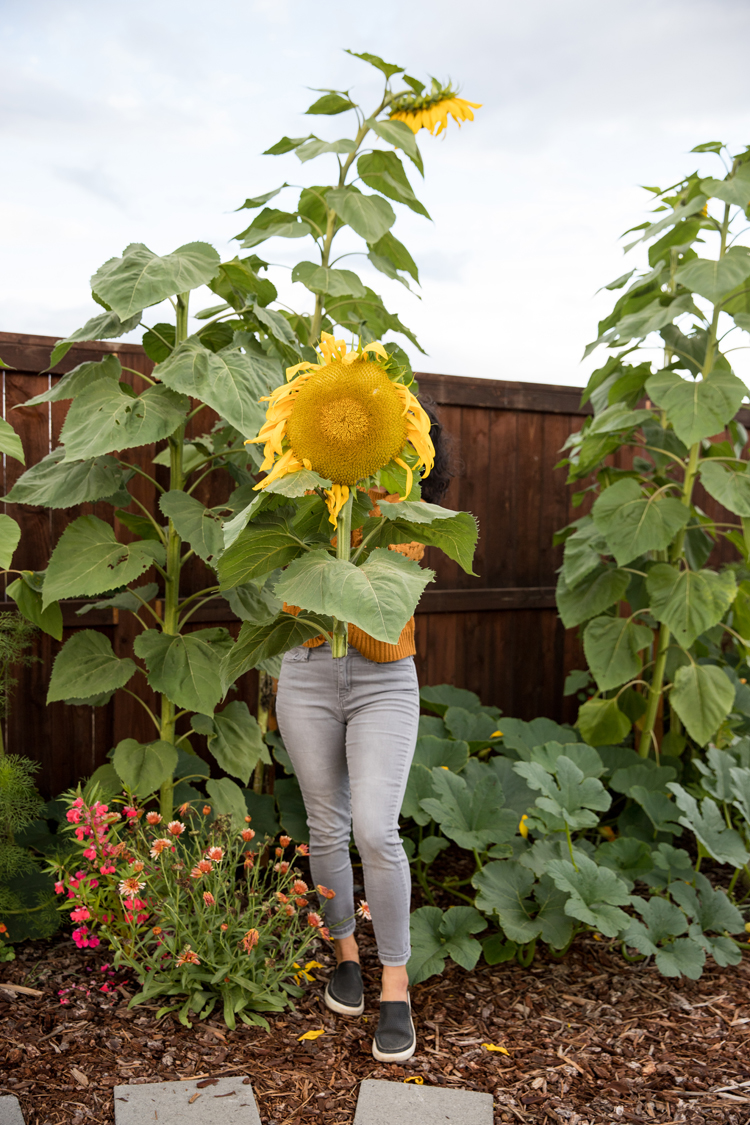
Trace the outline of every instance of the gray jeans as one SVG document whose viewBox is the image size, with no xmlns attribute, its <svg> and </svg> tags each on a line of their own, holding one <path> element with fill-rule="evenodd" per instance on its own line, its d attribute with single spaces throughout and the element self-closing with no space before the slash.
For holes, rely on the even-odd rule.
<svg viewBox="0 0 750 1125">
<path fill-rule="evenodd" d="M 381 964 L 403 966 L 409 959 L 410 870 L 398 833 L 398 819 L 417 737 L 419 712 L 419 691 L 413 657 L 380 664 L 368 660 L 350 645 L 347 657 L 334 660 L 328 643 L 313 649 L 298 647 L 285 654 L 278 686 L 277 711 L 279 727 L 302 790 L 310 833 L 310 860 L 313 880 L 337 892 L 326 905 L 325 918 L 334 938 L 350 936 L 355 930 L 353 884 L 349 847 L 352 828 L 363 866 L 365 893 L 372 916 Z"/>
</svg>

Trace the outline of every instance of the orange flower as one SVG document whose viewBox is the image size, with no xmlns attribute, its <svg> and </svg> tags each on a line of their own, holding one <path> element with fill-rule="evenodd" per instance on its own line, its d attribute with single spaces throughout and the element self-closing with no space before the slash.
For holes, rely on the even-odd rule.
<svg viewBox="0 0 750 1125">
<path fill-rule="evenodd" d="M 177 837 L 181 836 L 185 830 L 185 825 L 179 821 L 173 820 L 167 825 L 167 829 L 170 834 Z"/>
<path fill-rule="evenodd" d="M 185 802 L 179 807 L 178 811 L 180 815 L 184 817 L 190 809 L 190 802 Z"/>
<path fill-rule="evenodd" d="M 215 903 L 215 899 L 211 892 L 207 891 L 203 893 L 203 898 L 205 905 L 209 906 L 213 906 Z"/>
<path fill-rule="evenodd" d="M 287 847 L 291 843 L 291 839 L 288 835 L 283 835 L 279 837 L 279 842 L 282 847 Z"/>
<path fill-rule="evenodd" d="M 159 936 L 162 932 L 162 928 L 158 926 L 154 927 L 153 926 L 152 932 L 155 936 Z"/>
<path fill-rule="evenodd" d="M 250 823 L 252 819 L 253 818 L 249 815 L 246 815 L 244 819 L 246 823 Z"/>
<path fill-rule="evenodd" d="M 308 899 L 303 897 L 296 897 L 295 900 L 296 905 L 300 908 L 303 908 L 308 905 Z"/>
<path fill-rule="evenodd" d="M 247 931 L 242 940 L 243 948 L 244 946 L 246 952 L 249 954 L 258 943 L 259 939 L 259 931 L 253 928 Z"/>
<path fill-rule="evenodd" d="M 300 855 L 306 856 L 309 855 L 309 846 L 303 843 L 296 847 L 296 852 Z"/>
<path fill-rule="evenodd" d="M 336 892 L 324 886 L 319 884 L 316 888 L 319 894 L 323 897 L 328 900 L 332 899 L 336 896 Z"/>
<path fill-rule="evenodd" d="M 256 834 L 254 830 L 249 828 L 247 828 L 241 831 L 241 837 L 243 841 L 248 842 L 252 841 Z"/>
<path fill-rule="evenodd" d="M 200 965 L 200 960 L 196 953 L 192 950 L 189 944 L 184 947 L 184 949 L 177 959 L 176 964 L 179 967 L 186 964 L 191 964 Z"/>
<path fill-rule="evenodd" d="M 0 923 L 0 934 L 4 934 L 8 932 L 7 927 L 5 924 Z"/>
<path fill-rule="evenodd" d="M 224 856 L 224 852 L 222 848 L 217 846 L 213 846 L 207 850 L 206 855 L 212 862 L 220 862 Z"/>
<path fill-rule="evenodd" d="M 255 861 L 255 857 L 253 853 L 248 850 L 245 855 L 244 865 L 245 869 L 251 870 L 254 866 Z"/>
<path fill-rule="evenodd" d="M 309 889 L 307 884 L 301 879 L 298 879 L 293 883 L 292 890 L 295 895 L 303 895 L 307 893 Z"/>
<path fill-rule="evenodd" d="M 154 840 L 149 854 L 153 858 L 157 858 L 165 849 L 173 847 L 171 840 L 168 838 L 159 838 Z"/>
<path fill-rule="evenodd" d="M 280 891 L 276 891 L 276 895 L 278 899 L 281 903 L 289 903 L 289 897 Z"/>
<path fill-rule="evenodd" d="M 201 872 L 205 874 L 209 873 L 212 869 L 212 863 L 210 859 L 202 859 L 197 865 Z"/>
<path fill-rule="evenodd" d="M 307 917 L 307 923 L 312 927 L 318 929 L 322 926 L 322 918 L 318 913 L 314 912 L 310 912 Z"/>
<path fill-rule="evenodd" d="M 202 809 L 202 812 L 204 816 L 209 815 L 211 811 L 211 806 L 209 805 L 204 805 Z"/>
<path fill-rule="evenodd" d="M 155 811 L 151 811 L 146 814 L 146 820 L 149 825 L 158 825 L 162 819 L 161 814 Z"/>
</svg>

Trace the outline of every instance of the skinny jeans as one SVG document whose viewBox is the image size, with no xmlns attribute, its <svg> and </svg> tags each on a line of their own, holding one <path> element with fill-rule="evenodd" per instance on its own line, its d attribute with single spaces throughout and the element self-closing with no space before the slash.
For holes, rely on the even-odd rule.
<svg viewBox="0 0 750 1125">
<path fill-rule="evenodd" d="M 366 899 L 370 909 L 381 963 L 388 966 L 404 966 L 410 957 L 409 924 L 411 881 L 409 866 L 398 831 L 398 819 L 416 743 L 419 714 L 419 690 L 413 656 L 387 663 L 373 663 L 350 646 L 346 657 L 333 659 L 328 642 L 316 648 L 297 647 L 284 655 L 277 696 L 278 724 L 302 791 L 310 834 L 310 864 L 314 882 L 335 891 L 335 897 L 325 903 L 325 920 L 334 938 L 344 938 L 355 932 L 353 878 L 349 846 L 352 831 L 362 861 Z"/>
</svg>

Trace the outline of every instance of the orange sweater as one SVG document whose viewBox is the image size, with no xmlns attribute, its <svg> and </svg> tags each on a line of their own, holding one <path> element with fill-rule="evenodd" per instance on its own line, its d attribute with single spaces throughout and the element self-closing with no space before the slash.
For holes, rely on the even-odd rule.
<svg viewBox="0 0 750 1125">
<path fill-rule="evenodd" d="M 348 624 L 348 642 L 366 658 L 377 663 L 388 663 L 410 656 L 416 655 L 415 636 L 415 623 L 413 615 L 406 624 L 396 644 L 390 644 L 375 639 L 353 624 Z M 393 544 L 388 548 L 418 562 L 424 557 L 425 545 L 416 542 L 398 545 Z M 378 499 L 384 498 L 384 490 L 373 489 L 368 492 L 375 505 L 368 515 L 378 518 L 382 514 L 377 504 Z M 321 635 L 303 643 L 304 647 L 315 648 L 325 643 L 326 638 Z M 301 608 L 284 603 L 283 611 L 298 616 Z M 352 546 L 357 546 L 362 538 L 361 531 L 357 530 L 352 534 Z M 396 502 L 397 495 L 386 497 L 390 502 Z"/>
</svg>

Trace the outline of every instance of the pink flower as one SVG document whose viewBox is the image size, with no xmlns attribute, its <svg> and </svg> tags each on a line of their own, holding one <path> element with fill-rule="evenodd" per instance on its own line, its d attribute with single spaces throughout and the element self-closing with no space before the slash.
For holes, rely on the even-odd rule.
<svg viewBox="0 0 750 1125">
<path fill-rule="evenodd" d="M 367 921 L 372 921 L 372 917 L 370 909 L 367 902 L 363 900 L 360 900 L 360 904 L 356 911 L 357 915 Z"/>
<path fill-rule="evenodd" d="M 249 828 L 245 828 L 247 829 L 242 830 L 241 835 L 242 840 L 246 842 L 250 842 L 254 838 L 256 834 L 254 830 Z"/>
<path fill-rule="evenodd" d="M 138 893 L 146 884 L 138 880 L 139 879 L 135 876 L 122 880 L 119 885 L 119 892 L 122 897 L 132 897 Z"/>
<path fill-rule="evenodd" d="M 286 874 L 288 870 L 290 865 L 288 862 L 284 861 L 274 865 L 274 871 L 281 874 Z"/>
<path fill-rule="evenodd" d="M 303 843 L 296 847 L 296 852 L 301 855 L 305 856 L 309 855 L 309 846 Z"/>
<path fill-rule="evenodd" d="M 153 858 L 157 858 L 164 849 L 173 847 L 172 841 L 168 838 L 159 838 L 154 840 L 149 854 Z"/>
<path fill-rule="evenodd" d="M 82 922 L 91 918 L 90 910 L 84 906 L 80 906 L 71 912 L 70 918 L 74 922 Z"/>
<path fill-rule="evenodd" d="M 99 869 L 101 874 L 104 875 L 112 874 L 116 872 L 116 867 L 111 864 L 104 864 Z"/>
<path fill-rule="evenodd" d="M 90 847 L 83 851 L 83 857 L 90 861 L 94 861 L 96 858 L 96 850 L 94 846 L 90 846 Z"/>
<path fill-rule="evenodd" d="M 67 811 L 66 816 L 67 820 L 71 823 L 78 824 L 81 819 L 81 814 L 80 809 L 76 808 L 72 808 Z"/>
<path fill-rule="evenodd" d="M 207 891 L 203 893 L 203 899 L 206 906 L 211 906 L 215 905 L 215 898 L 211 892 Z"/>
<path fill-rule="evenodd" d="M 194 866 L 190 872 L 190 877 L 196 880 L 203 878 L 203 873 L 199 866 Z"/>
<path fill-rule="evenodd" d="M 64 882 L 59 881 L 54 884 L 55 894 L 61 894 L 64 892 L 65 888 Z"/>
<path fill-rule="evenodd" d="M 292 886 L 292 892 L 296 895 L 303 895 L 307 893 L 309 888 L 307 884 L 301 879 L 296 879 Z"/>
<path fill-rule="evenodd" d="M 126 806 L 123 808 L 123 812 L 126 818 L 131 819 L 137 818 L 139 815 L 139 811 L 137 808 L 130 806 Z"/>
</svg>

